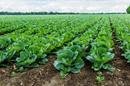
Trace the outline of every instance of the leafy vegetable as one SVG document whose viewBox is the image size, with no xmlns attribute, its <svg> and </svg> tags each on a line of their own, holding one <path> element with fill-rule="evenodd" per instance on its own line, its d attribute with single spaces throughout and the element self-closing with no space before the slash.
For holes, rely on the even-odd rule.
<svg viewBox="0 0 130 86">
<path fill-rule="evenodd" d="M 130 62 L 130 28 L 129 30 L 130 27 L 128 23 L 128 20 L 124 21 L 123 22 L 125 23 L 122 23 L 122 19 L 118 20 L 117 21 L 114 17 L 112 22 L 113 24 L 113 25 L 116 30 L 117 38 L 119 39 L 117 39 L 120 44 L 120 48 L 122 49 L 122 57 L 123 55 L 129 64 Z"/>
<path fill-rule="evenodd" d="M 0 52 L 0 63 L 1 63 L 7 58 L 5 53 L 1 51 Z"/>
<path fill-rule="evenodd" d="M 60 74 L 63 79 L 66 75 L 69 75 L 67 74 L 71 72 L 74 73 L 79 73 L 81 68 L 84 66 L 84 61 L 82 59 L 83 54 L 82 51 L 83 53 L 83 48 L 77 45 L 74 45 L 70 47 L 65 47 L 64 49 L 59 51 L 57 54 L 57 59 L 54 63 L 54 67 L 61 72 L 60 73 Z"/>
<path fill-rule="evenodd" d="M 112 46 L 113 48 L 112 33 L 110 27 L 108 28 L 105 27 L 105 24 L 104 27 L 103 26 L 98 36 L 95 41 L 91 44 L 92 48 L 91 48 L 89 53 L 87 57 L 85 58 L 88 60 L 92 63 L 92 68 L 96 71 L 100 71 L 98 70 L 104 69 L 112 71 L 112 66 L 109 64 L 107 63 L 110 62 L 112 59 L 113 61 L 114 55 L 113 50 Z M 105 32 L 109 32 L 110 33 L 109 35 Z M 107 22 L 106 24 L 108 24 Z"/>
<path fill-rule="evenodd" d="M 10 38 L 2 37 L 4 38 L 0 38 L 0 49 L 3 49 L 6 48 L 10 43 L 11 45 L 12 41 Z"/>
<path fill-rule="evenodd" d="M 20 52 L 20 57 L 15 60 L 17 61 L 16 64 L 19 68 L 21 66 L 26 67 L 33 63 L 33 61 L 34 63 L 37 57 L 36 55 L 31 52 L 27 50 L 23 51 Z"/>
</svg>

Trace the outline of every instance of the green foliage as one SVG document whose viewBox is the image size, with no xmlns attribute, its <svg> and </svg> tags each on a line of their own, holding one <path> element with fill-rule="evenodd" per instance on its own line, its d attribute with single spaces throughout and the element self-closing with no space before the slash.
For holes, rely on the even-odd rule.
<svg viewBox="0 0 130 86">
<path fill-rule="evenodd" d="M 112 67 L 109 63 L 108 65 L 108 62 L 112 61 L 114 57 L 113 48 L 112 33 L 110 27 L 107 27 L 104 25 L 101 30 L 98 36 L 95 41 L 91 44 L 92 48 L 91 48 L 89 53 L 87 57 L 85 58 L 88 60 L 92 63 L 92 67 L 95 71 L 99 71 L 99 70 L 103 69 L 107 70 L 112 71 Z M 108 23 L 109 22 L 106 22 L 106 26 Z M 105 33 L 107 32 L 110 34 Z"/>
<path fill-rule="evenodd" d="M 128 61 L 126 62 L 130 63 L 130 50 L 127 50 L 123 55 Z"/>
<path fill-rule="evenodd" d="M 11 45 L 12 41 L 10 38 L 2 37 L 4 38 L 0 38 L 0 49 L 3 49 L 6 48 L 10 43 Z"/>
<path fill-rule="evenodd" d="M 95 22 L 99 20 L 100 17 L 98 16 L 93 16 L 89 15 L 85 16 L 80 15 L 76 16 L 71 15 L 53 16 L 48 15 L 48 16 L 45 17 L 41 16 L 20 16 L 4 17 L 0 16 L 0 24 L 1 22 L 0 31 L 0 35 L 2 35 L 0 38 L 0 46 L 1 54 L 0 52 L 1 58 L 0 63 L 4 62 L 6 60 L 7 62 L 14 61 L 18 68 L 19 67 L 26 67 L 34 65 L 32 64 L 37 64 L 37 65 L 41 64 L 45 64 L 47 61 L 47 54 L 49 54 L 53 51 L 57 50 L 65 45 L 69 42 L 73 40 L 77 35 L 79 35 L 88 30 L 87 28 L 90 27 L 94 27 L 91 25 L 96 23 Z M 84 43 L 88 42 L 90 40 L 85 40 L 85 35 L 84 36 L 82 44 L 79 43 L 77 43 L 81 45 Z M 89 32 L 93 33 L 88 35 L 91 35 L 86 37 L 87 38 L 89 38 L 95 32 L 91 31 L 89 31 Z M 89 43 L 85 44 L 87 45 Z"/>
<path fill-rule="evenodd" d="M 7 56 L 5 56 L 9 59 L 7 60 L 11 60 L 14 56 L 15 59 L 17 55 L 20 51 L 24 50 L 27 45 L 23 42 L 21 41 L 17 42 L 15 44 L 15 42 L 10 46 L 8 47 L 6 51 L 7 51 L 6 54 L 7 52 Z"/>
<path fill-rule="evenodd" d="M 71 72 L 74 73 L 79 73 L 81 68 L 84 66 L 84 61 L 82 60 L 83 54 L 83 48 L 78 45 L 72 45 L 74 46 L 66 47 L 62 50 L 60 50 L 57 54 L 57 58 L 55 62 L 54 63 L 54 67 L 61 72 L 60 73 L 60 74 L 63 79 L 66 75 L 69 75 L 67 74 Z"/>
<path fill-rule="evenodd" d="M 127 13 L 130 14 L 130 5 L 126 10 Z"/>
<path fill-rule="evenodd" d="M 96 77 L 96 81 L 99 83 L 103 82 L 105 79 L 105 78 L 102 73 L 103 72 L 99 72 L 97 73 L 98 75 Z"/>
<path fill-rule="evenodd" d="M 5 53 L 1 51 L 0 52 L 0 64 L 5 61 L 6 57 L 7 58 Z"/>
<path fill-rule="evenodd" d="M 92 48 L 90 52 L 90 55 L 86 57 L 89 61 L 93 63 L 93 64 L 92 68 L 96 71 L 99 71 L 101 69 L 109 69 L 110 67 L 109 63 L 108 65 L 107 63 L 112 60 L 113 60 L 114 56 L 113 52 L 112 54 L 111 51 L 112 53 L 111 49 L 109 49 L 107 44 L 106 41 L 102 41 L 98 42 L 96 44 L 92 44 L 93 47 Z"/>
<path fill-rule="evenodd" d="M 18 67 L 23 66 L 21 67 L 26 67 L 35 62 L 35 61 L 37 57 L 37 55 L 36 55 L 31 52 L 27 50 L 23 51 L 20 52 L 20 57 L 16 59 L 17 63 L 16 64 Z"/>
<path fill-rule="evenodd" d="M 113 25 L 117 31 L 116 33 L 117 35 L 118 40 L 120 43 L 120 47 L 122 50 L 122 57 L 123 55 L 129 64 L 130 62 L 130 30 L 129 27 L 130 29 L 129 23 L 129 19 L 127 19 L 124 21 L 123 22 L 125 23 L 122 23 L 123 18 L 119 20 L 116 20 L 114 17 L 113 20 Z"/>
</svg>

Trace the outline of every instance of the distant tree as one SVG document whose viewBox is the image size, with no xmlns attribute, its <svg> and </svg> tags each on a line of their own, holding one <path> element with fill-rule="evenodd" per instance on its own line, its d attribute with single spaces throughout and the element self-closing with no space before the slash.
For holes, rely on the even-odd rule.
<svg viewBox="0 0 130 86">
<path fill-rule="evenodd" d="M 130 5 L 126 10 L 129 15 L 130 13 Z"/>
</svg>

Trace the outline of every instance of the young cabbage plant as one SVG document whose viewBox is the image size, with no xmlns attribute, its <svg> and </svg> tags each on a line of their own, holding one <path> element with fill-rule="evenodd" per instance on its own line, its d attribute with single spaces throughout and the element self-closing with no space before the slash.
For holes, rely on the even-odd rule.
<svg viewBox="0 0 130 86">
<path fill-rule="evenodd" d="M 99 70 L 103 69 L 107 70 L 112 71 L 112 66 L 109 64 L 107 63 L 110 61 L 114 58 L 114 54 L 113 54 L 109 52 L 106 53 L 102 54 L 104 55 L 100 55 L 92 54 L 86 57 L 92 64 L 92 68 L 96 71 L 100 71 Z"/>
<path fill-rule="evenodd" d="M 60 74 L 62 78 L 63 78 L 71 72 L 74 73 L 79 73 L 81 68 L 84 66 L 84 62 L 82 58 L 83 56 L 83 50 L 84 52 L 83 48 L 78 45 L 74 45 L 70 47 L 65 47 L 64 49 L 57 52 L 57 58 L 55 62 L 54 63 L 54 67 L 61 72 L 60 73 Z"/>
<path fill-rule="evenodd" d="M 103 35 L 103 38 L 98 38 L 93 44 L 92 42 L 92 47 L 90 51 L 88 56 L 85 58 L 88 60 L 92 63 L 92 67 L 95 71 L 99 71 L 99 70 L 103 69 L 111 71 L 113 71 L 113 67 L 107 62 L 111 62 L 109 61 L 113 60 L 114 56 L 114 53 L 111 52 L 113 52 L 112 45 L 114 44 L 107 43 L 111 41 L 112 42 L 108 37 L 108 40 L 106 36 L 106 39 Z"/>
<path fill-rule="evenodd" d="M 16 66 L 19 67 L 27 67 L 36 61 L 37 55 L 33 54 L 31 51 L 25 50 L 20 52 L 20 57 L 16 59 Z"/>
<path fill-rule="evenodd" d="M 7 55 L 5 55 L 9 58 L 7 59 L 10 60 L 14 58 L 16 58 L 16 56 L 18 56 L 15 54 L 19 54 L 20 52 L 20 51 L 24 50 L 26 46 L 29 46 L 24 43 L 25 42 L 19 41 L 19 42 L 15 42 L 10 46 L 6 49 L 7 53 Z M 14 55 L 15 55 L 16 55 L 15 57 Z"/>
<path fill-rule="evenodd" d="M 0 49 L 3 49 L 10 45 L 12 42 L 13 41 L 9 38 L 5 37 L 1 38 L 0 39 Z"/>
</svg>

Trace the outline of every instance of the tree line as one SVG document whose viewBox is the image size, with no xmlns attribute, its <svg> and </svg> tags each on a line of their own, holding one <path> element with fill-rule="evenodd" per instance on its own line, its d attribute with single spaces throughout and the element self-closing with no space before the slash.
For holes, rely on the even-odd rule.
<svg viewBox="0 0 130 86">
<path fill-rule="evenodd" d="M 59 12 L 0 12 L 0 15 L 49 15 L 54 14 L 52 15 L 61 14 L 125 14 L 123 13 L 80 13 L 66 12 L 61 12 L 63 13 Z"/>
</svg>

